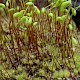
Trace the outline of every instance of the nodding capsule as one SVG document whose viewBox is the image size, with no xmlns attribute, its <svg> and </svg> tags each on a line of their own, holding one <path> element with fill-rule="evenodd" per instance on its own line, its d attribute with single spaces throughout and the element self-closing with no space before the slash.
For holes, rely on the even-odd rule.
<svg viewBox="0 0 80 80">
<path fill-rule="evenodd" d="M 76 16 L 73 15 L 72 18 L 76 25 L 76 26 L 80 32 L 80 9 L 79 7 L 76 11 Z M 72 1 L 72 6 L 73 8 L 76 7 L 80 6 L 80 0 L 77 0 L 76 5 L 74 1 Z"/>
</svg>

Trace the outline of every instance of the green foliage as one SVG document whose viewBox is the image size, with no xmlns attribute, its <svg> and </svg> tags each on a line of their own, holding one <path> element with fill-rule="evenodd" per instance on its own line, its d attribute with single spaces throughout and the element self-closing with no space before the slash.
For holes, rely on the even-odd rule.
<svg viewBox="0 0 80 80">
<path fill-rule="evenodd" d="M 76 9 L 80 7 L 76 7 L 75 9 L 71 7 L 71 0 L 55 0 L 49 5 L 40 9 L 36 6 L 34 5 L 34 1 L 36 0 L 29 0 L 29 2 L 27 1 L 20 0 L 20 6 L 15 6 L 16 4 L 15 0 L 13 1 L 11 1 L 7 0 L 6 4 L 6 8 L 4 4 L 0 3 L 0 46 L 0 78 L 2 78 L 4 80 L 14 80 L 12 79 L 21 80 L 48 80 L 46 79 L 53 80 L 61 80 L 69 78 L 77 77 L 79 75 L 80 71 L 80 55 L 78 51 L 77 53 L 77 50 L 80 46 L 78 45 L 77 34 L 76 30 L 75 25 L 72 20 L 72 15 L 76 16 Z M 69 12 L 71 8 L 72 12 L 72 14 L 70 17 Z M 68 8 L 68 9 L 65 8 L 69 7 Z"/>
</svg>

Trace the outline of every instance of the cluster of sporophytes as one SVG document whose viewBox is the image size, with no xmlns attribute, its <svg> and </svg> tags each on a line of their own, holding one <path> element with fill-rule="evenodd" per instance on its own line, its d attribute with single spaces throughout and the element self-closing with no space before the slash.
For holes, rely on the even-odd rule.
<svg viewBox="0 0 80 80">
<path fill-rule="evenodd" d="M 79 7 L 75 8 L 72 8 L 71 0 L 55 0 L 49 5 L 40 9 L 38 9 L 38 7 L 34 5 L 34 0 L 24 1 L 25 0 L 20 0 L 19 6 L 16 5 L 16 0 L 7 0 L 6 5 L 0 3 L 0 79 L 3 80 L 27 80 L 61 80 L 69 78 L 75 79 L 80 73 L 80 54 L 76 50 L 79 46 L 77 39 L 76 30 L 75 26 L 72 20 L 72 15 L 76 16 L 76 9 Z M 72 13 L 70 16 L 69 13 L 71 9 Z"/>
</svg>

